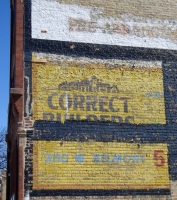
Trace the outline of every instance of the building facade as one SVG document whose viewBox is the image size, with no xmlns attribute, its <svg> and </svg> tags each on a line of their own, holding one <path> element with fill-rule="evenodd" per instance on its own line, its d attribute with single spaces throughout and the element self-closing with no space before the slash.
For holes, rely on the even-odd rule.
<svg viewBox="0 0 177 200">
<path fill-rule="evenodd" d="M 7 199 L 130 199 L 177 199 L 177 92 L 177 74 L 177 2 L 173 0 L 168 1 L 136 0 L 86 0 L 11 0 L 11 53 L 10 76 L 10 93 L 7 141 L 8 145 Z"/>
</svg>

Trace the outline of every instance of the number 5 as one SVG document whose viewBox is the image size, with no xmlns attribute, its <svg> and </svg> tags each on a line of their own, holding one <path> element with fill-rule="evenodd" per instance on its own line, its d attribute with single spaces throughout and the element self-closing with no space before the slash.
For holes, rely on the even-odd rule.
<svg viewBox="0 0 177 200">
<path fill-rule="evenodd" d="M 162 150 L 154 150 L 154 160 L 158 161 L 153 163 L 156 165 L 154 166 L 160 167 L 164 166 L 165 162 L 164 156 L 163 158 L 161 155 L 158 154 L 162 154 L 165 152 Z"/>
</svg>

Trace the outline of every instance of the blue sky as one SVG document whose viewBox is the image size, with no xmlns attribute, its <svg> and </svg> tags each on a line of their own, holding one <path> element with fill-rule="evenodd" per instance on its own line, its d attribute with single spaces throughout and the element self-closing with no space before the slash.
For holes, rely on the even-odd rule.
<svg viewBox="0 0 177 200">
<path fill-rule="evenodd" d="M 7 116 L 9 97 L 9 81 L 10 55 L 10 0 L 3 0 L 1 1 L 0 10 L 0 129 L 4 127 L 7 127 Z"/>
</svg>

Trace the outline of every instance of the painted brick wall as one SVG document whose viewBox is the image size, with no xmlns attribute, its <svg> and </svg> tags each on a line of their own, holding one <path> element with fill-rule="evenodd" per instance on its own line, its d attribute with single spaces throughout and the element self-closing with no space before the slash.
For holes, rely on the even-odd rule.
<svg viewBox="0 0 177 200">
<path fill-rule="evenodd" d="M 176 13 L 177 3 L 173 1 L 130 1 L 126 0 L 108 1 L 32 0 L 24 3 L 24 57 L 25 77 L 24 120 L 23 125 L 26 132 L 24 163 L 24 196 L 28 199 L 139 199 L 176 199 L 177 164 L 176 151 L 177 147 L 176 140 L 177 121 L 176 112 L 176 83 L 177 59 L 176 55 L 177 45 L 176 37 L 177 29 L 177 17 Z"/>
</svg>

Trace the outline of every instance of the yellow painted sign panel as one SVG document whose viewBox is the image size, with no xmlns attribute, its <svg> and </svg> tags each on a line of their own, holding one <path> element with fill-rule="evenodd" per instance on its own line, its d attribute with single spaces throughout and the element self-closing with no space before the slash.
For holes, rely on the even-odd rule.
<svg viewBox="0 0 177 200">
<path fill-rule="evenodd" d="M 35 141 L 33 149 L 34 158 L 33 163 L 33 189 L 39 190 L 44 189 L 158 189 L 166 189 L 170 188 L 168 166 L 168 157 L 167 159 L 168 152 L 166 144 L 144 144 L 140 145 L 127 143 L 107 142 L 91 142 L 47 141 Z"/>
<path fill-rule="evenodd" d="M 32 96 L 33 100 L 33 116 L 35 120 L 42 120 L 61 121 L 63 122 L 68 119 L 72 120 L 107 121 L 111 121 L 119 123 L 148 124 L 165 124 L 166 122 L 165 117 L 162 68 L 148 67 L 117 66 L 112 64 L 108 65 L 96 63 L 85 64 L 72 62 L 66 62 L 61 65 L 45 64 L 33 64 L 32 73 L 32 78 L 33 92 Z"/>
</svg>

